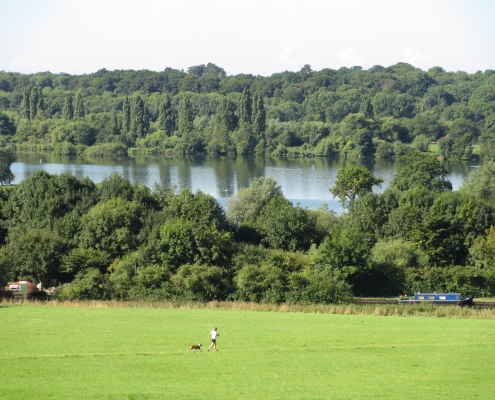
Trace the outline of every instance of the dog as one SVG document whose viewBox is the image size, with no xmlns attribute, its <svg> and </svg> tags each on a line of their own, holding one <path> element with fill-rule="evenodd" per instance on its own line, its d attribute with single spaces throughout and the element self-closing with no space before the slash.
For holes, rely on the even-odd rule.
<svg viewBox="0 0 495 400">
<path fill-rule="evenodd" d="M 198 350 L 203 351 L 201 350 L 202 344 L 193 344 L 191 345 L 190 346 L 190 351 L 194 350 Z"/>
</svg>

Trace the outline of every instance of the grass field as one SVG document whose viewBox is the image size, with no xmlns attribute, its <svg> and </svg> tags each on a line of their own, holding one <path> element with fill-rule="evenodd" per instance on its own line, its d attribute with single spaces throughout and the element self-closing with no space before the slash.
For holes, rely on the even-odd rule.
<svg viewBox="0 0 495 400">
<path fill-rule="evenodd" d="M 0 310 L 0 399 L 38 398 L 42 399 L 273 399 L 495 399 L 495 319 L 436 318 L 267 312 L 209 309 L 103 308 L 27 306 L 1 305 Z M 218 326 L 218 353 L 205 352 L 209 344 L 209 333 L 214 326 Z M 189 352 L 190 343 L 203 343 L 203 352 Z"/>
</svg>

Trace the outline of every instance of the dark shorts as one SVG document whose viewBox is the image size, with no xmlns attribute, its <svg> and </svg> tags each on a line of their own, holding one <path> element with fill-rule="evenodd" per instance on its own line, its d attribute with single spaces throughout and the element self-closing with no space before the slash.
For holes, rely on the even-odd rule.
<svg viewBox="0 0 495 400">
<path fill-rule="evenodd" d="M 212 339 L 212 343 L 215 343 L 216 341 L 216 339 Z"/>
</svg>

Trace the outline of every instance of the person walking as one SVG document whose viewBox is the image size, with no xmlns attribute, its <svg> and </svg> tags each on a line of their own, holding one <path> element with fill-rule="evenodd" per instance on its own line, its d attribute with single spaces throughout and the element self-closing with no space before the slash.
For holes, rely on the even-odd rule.
<svg viewBox="0 0 495 400">
<path fill-rule="evenodd" d="M 216 345 L 216 339 L 219 335 L 217 332 L 217 327 L 215 327 L 210 333 L 212 342 L 207 351 L 211 351 L 210 350 L 213 346 L 217 352 L 218 351 Z"/>
</svg>

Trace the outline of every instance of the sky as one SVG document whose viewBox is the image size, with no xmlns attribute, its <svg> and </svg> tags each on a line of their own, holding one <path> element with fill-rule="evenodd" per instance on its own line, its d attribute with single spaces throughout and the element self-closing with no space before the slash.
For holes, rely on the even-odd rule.
<svg viewBox="0 0 495 400">
<path fill-rule="evenodd" d="M 367 69 L 375 65 L 389 66 L 403 61 L 425 70 L 438 65 L 449 71 L 461 70 L 471 73 L 495 68 L 495 53 L 493 49 L 495 34 L 495 0 L 205 0 L 0 0 L 0 70 L 25 73 L 45 72 L 78 74 L 91 73 L 101 69 L 145 69 L 161 71 L 168 67 L 186 70 L 190 66 L 211 62 L 225 69 L 228 75 L 243 73 L 266 76 L 287 70 L 298 71 L 307 63 L 315 70 L 357 66 Z"/>
</svg>

